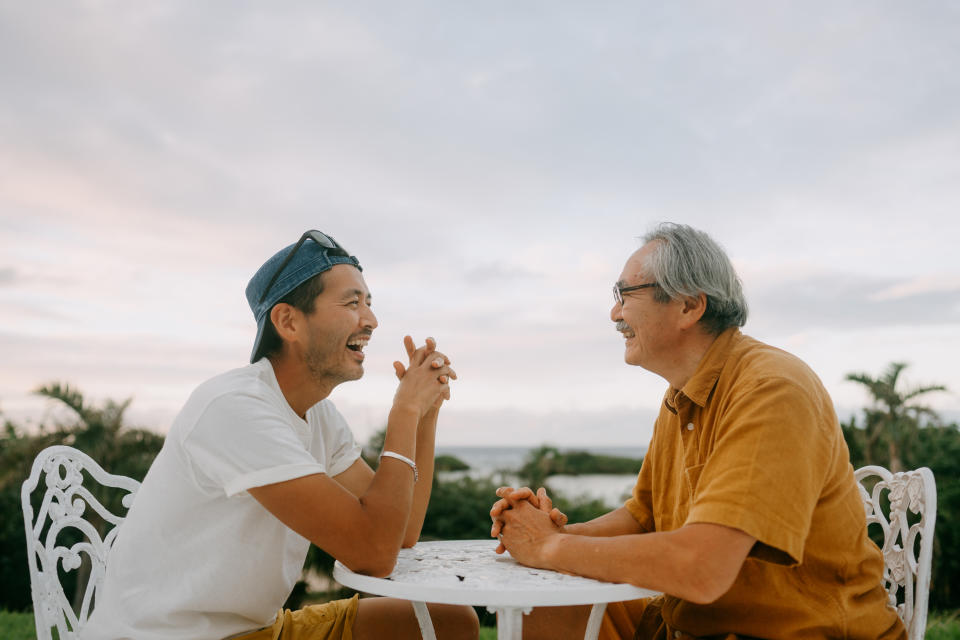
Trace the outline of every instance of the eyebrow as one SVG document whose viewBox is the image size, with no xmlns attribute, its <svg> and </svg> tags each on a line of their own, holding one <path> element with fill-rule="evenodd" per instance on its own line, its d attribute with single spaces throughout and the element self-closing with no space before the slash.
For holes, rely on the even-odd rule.
<svg viewBox="0 0 960 640">
<path fill-rule="evenodd" d="M 341 299 L 344 301 L 351 299 L 355 297 L 365 298 L 368 302 L 372 300 L 372 296 L 369 292 L 365 292 L 359 289 L 353 289 L 345 292 Z"/>
<path fill-rule="evenodd" d="M 615 283 L 616 286 L 621 287 L 621 288 L 626 286 L 626 282 L 621 279 L 618 279 Z"/>
</svg>

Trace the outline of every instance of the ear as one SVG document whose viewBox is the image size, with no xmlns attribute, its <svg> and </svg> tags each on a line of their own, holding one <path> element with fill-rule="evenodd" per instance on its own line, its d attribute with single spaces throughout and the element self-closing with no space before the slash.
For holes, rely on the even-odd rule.
<svg viewBox="0 0 960 640">
<path fill-rule="evenodd" d="M 685 330 L 694 327 L 699 321 L 705 312 L 707 304 L 707 299 L 705 294 L 701 292 L 696 297 L 688 297 L 683 300 L 680 319 L 680 327 Z"/>
<path fill-rule="evenodd" d="M 291 305 L 284 303 L 278 303 L 270 310 L 270 319 L 273 323 L 277 333 L 283 341 L 285 343 L 295 342 L 302 331 L 302 312 Z"/>
</svg>

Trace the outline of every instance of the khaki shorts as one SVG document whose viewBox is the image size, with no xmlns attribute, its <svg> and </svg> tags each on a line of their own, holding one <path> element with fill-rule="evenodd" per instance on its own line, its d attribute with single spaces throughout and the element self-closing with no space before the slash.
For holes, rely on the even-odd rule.
<svg viewBox="0 0 960 640">
<path fill-rule="evenodd" d="M 334 601 L 325 604 L 313 605 L 294 611 L 282 609 L 278 612 L 276 622 L 271 626 L 246 634 L 232 638 L 231 640 L 352 640 L 352 629 L 358 607 L 358 596 L 354 594 L 353 598 Z"/>
</svg>

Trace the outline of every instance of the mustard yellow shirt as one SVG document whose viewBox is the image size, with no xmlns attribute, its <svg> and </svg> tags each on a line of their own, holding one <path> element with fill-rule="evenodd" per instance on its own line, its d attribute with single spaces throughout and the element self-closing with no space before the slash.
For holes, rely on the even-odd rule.
<svg viewBox="0 0 960 640">
<path fill-rule="evenodd" d="M 816 375 L 798 358 L 729 329 L 717 338 L 685 386 L 667 391 L 635 488 L 625 506 L 645 531 L 669 531 L 690 523 L 712 523 L 737 528 L 758 539 L 730 590 L 713 604 L 700 605 L 668 596 L 658 603 L 667 631 L 693 637 L 819 638 L 879 639 L 906 638 L 905 630 L 881 585 L 883 561 L 880 551 L 867 536 L 864 510 L 832 401 Z"/>
</svg>

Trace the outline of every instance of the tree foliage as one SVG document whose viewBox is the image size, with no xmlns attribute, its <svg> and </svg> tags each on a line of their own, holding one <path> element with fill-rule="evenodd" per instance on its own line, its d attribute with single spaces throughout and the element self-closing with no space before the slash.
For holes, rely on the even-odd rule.
<svg viewBox="0 0 960 640">
<path fill-rule="evenodd" d="M 926 405 L 919 404 L 916 399 L 931 392 L 945 391 L 946 387 L 942 385 L 929 385 L 900 390 L 898 384 L 900 375 L 908 365 L 899 361 L 890 364 L 884 373 L 877 377 L 861 372 L 848 374 L 845 379 L 865 385 L 871 395 L 872 405 L 864 409 L 863 436 L 857 444 L 857 451 L 863 455 L 867 464 L 874 464 L 883 459 L 892 472 L 903 471 L 904 456 L 910 456 L 910 450 L 920 428 L 927 422 L 934 424 L 940 423 L 938 415 Z"/>
<path fill-rule="evenodd" d="M 902 363 L 891 363 L 883 374 L 875 378 L 865 373 L 850 373 L 847 379 L 866 385 L 874 402 L 864 409 L 861 422 L 854 416 L 841 426 L 849 449 L 852 465 L 856 468 L 870 464 L 882 465 L 893 471 L 929 467 L 933 472 L 937 486 L 937 519 L 935 527 L 933 565 L 930 596 L 930 607 L 937 609 L 960 608 L 960 491 L 960 431 L 956 424 L 945 425 L 937 413 L 928 407 L 917 403 L 917 398 L 931 392 L 947 390 L 943 385 L 929 385 L 900 390 L 900 375 L 907 366 Z"/>
<path fill-rule="evenodd" d="M 65 383 L 53 382 L 37 388 L 36 392 L 68 410 L 67 415 L 50 425 L 41 425 L 35 433 L 28 433 L 8 421 L 0 434 L 0 514 L 0 574 L 5 577 L 0 583 L 0 608 L 23 610 L 31 606 L 25 535 L 20 499 L 21 484 L 29 476 L 34 458 L 42 449 L 55 444 L 69 445 L 88 454 L 109 472 L 142 480 L 163 443 L 163 436 L 151 431 L 126 427 L 123 416 L 130 404 L 130 399 L 120 402 L 105 400 L 99 405 L 90 403 L 80 391 Z M 74 581 L 85 584 L 89 565 L 84 563 L 79 571 L 68 574 L 67 593 L 76 592 Z M 116 493 L 93 493 L 107 506 L 116 511 Z M 104 533 L 103 524 L 96 513 L 90 513 L 90 522 Z"/>
</svg>

